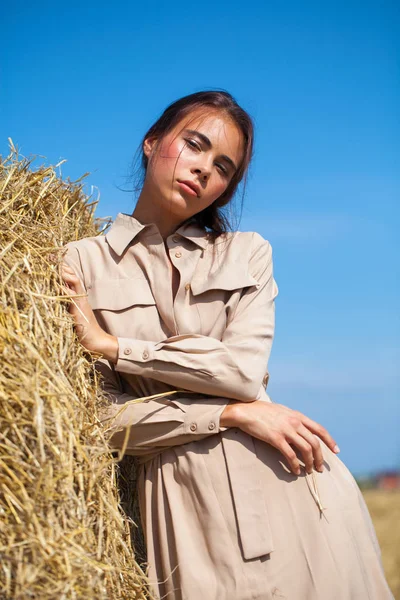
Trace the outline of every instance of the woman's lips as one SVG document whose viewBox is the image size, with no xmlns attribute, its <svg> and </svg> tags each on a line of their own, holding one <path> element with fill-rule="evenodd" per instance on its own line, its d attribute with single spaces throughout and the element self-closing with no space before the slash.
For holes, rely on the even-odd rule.
<svg viewBox="0 0 400 600">
<path fill-rule="evenodd" d="M 192 195 L 197 197 L 198 195 L 196 191 L 188 185 L 182 182 L 179 182 L 178 180 L 179 187 L 180 185 L 182 189 L 191 195 Z"/>
</svg>

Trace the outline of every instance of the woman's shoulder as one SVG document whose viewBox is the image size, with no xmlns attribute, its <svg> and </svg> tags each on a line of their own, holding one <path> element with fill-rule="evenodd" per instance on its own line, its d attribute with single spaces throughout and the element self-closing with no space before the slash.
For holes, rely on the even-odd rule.
<svg viewBox="0 0 400 600">
<path fill-rule="evenodd" d="M 106 242 L 106 237 L 102 234 L 95 236 L 90 236 L 81 238 L 76 240 L 72 240 L 64 244 L 64 248 L 73 249 L 80 251 L 84 250 L 87 248 L 95 247 L 99 247 L 103 246 Z"/>
<path fill-rule="evenodd" d="M 221 234 L 217 239 L 224 239 L 226 240 L 235 239 L 243 241 L 248 240 L 253 240 L 257 242 L 264 243 L 269 241 L 258 232 L 254 230 L 252 231 L 232 230 L 234 231 L 228 231 Z"/>
<path fill-rule="evenodd" d="M 66 253 L 79 259 L 83 264 L 87 261 L 91 262 L 99 260 L 105 255 L 106 237 L 102 234 L 99 235 L 86 237 L 70 241 L 63 245 L 63 249 Z"/>
<path fill-rule="evenodd" d="M 259 233 L 255 231 L 237 231 L 224 232 L 215 240 L 215 247 L 210 249 L 209 258 L 205 260 L 205 266 L 209 277 L 216 275 L 219 278 L 232 278 L 236 280 L 252 279 L 258 281 L 264 272 L 272 269 L 272 248 L 270 242 Z"/>
<path fill-rule="evenodd" d="M 245 257 L 249 260 L 253 257 L 272 253 L 272 249 L 270 241 L 262 236 L 258 231 L 242 231 L 236 230 L 234 231 L 229 231 L 222 234 L 217 238 L 214 244 L 221 252 L 225 252 L 229 255 Z"/>
<path fill-rule="evenodd" d="M 101 273 L 106 270 L 109 262 L 106 247 L 106 237 L 101 234 L 97 236 L 90 236 L 67 242 L 63 247 L 63 260 L 75 269 L 75 272 L 82 274 L 86 281 L 92 281 L 95 277 L 97 273 Z"/>
</svg>

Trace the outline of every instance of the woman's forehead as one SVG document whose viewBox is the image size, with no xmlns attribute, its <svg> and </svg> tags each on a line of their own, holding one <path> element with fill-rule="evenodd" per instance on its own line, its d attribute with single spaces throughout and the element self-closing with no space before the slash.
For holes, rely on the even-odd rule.
<svg viewBox="0 0 400 600">
<path fill-rule="evenodd" d="M 184 117 L 177 123 L 176 128 L 181 129 L 189 128 L 194 130 L 202 128 L 212 129 L 213 128 L 217 128 L 221 129 L 225 127 L 234 128 L 238 129 L 237 125 L 234 122 L 231 117 L 224 112 L 207 107 L 194 110 L 189 114 Z"/>
<path fill-rule="evenodd" d="M 233 150 L 240 154 L 243 150 L 243 134 L 239 128 L 230 116 L 223 112 L 205 108 L 195 111 L 181 119 L 174 128 L 173 133 L 175 135 L 185 130 L 193 131 L 197 131 L 208 137 L 212 144 L 227 145 Z"/>
</svg>

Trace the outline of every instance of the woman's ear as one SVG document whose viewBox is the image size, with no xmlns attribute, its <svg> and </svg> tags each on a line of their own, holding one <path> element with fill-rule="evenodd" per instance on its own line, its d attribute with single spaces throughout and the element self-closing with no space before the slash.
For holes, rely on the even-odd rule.
<svg viewBox="0 0 400 600">
<path fill-rule="evenodd" d="M 144 140 L 143 147 L 143 151 L 146 157 L 149 159 L 155 147 L 157 141 L 156 137 L 152 136 L 152 137 L 147 138 Z"/>
</svg>

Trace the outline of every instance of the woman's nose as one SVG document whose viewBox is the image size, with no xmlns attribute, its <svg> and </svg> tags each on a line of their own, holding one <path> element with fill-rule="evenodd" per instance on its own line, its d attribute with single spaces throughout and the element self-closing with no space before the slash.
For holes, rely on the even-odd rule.
<svg viewBox="0 0 400 600">
<path fill-rule="evenodd" d="M 199 179 L 205 182 L 209 179 L 210 175 L 210 170 L 207 166 L 203 165 L 205 166 L 198 166 L 193 168 L 192 171 L 198 175 Z"/>
</svg>

